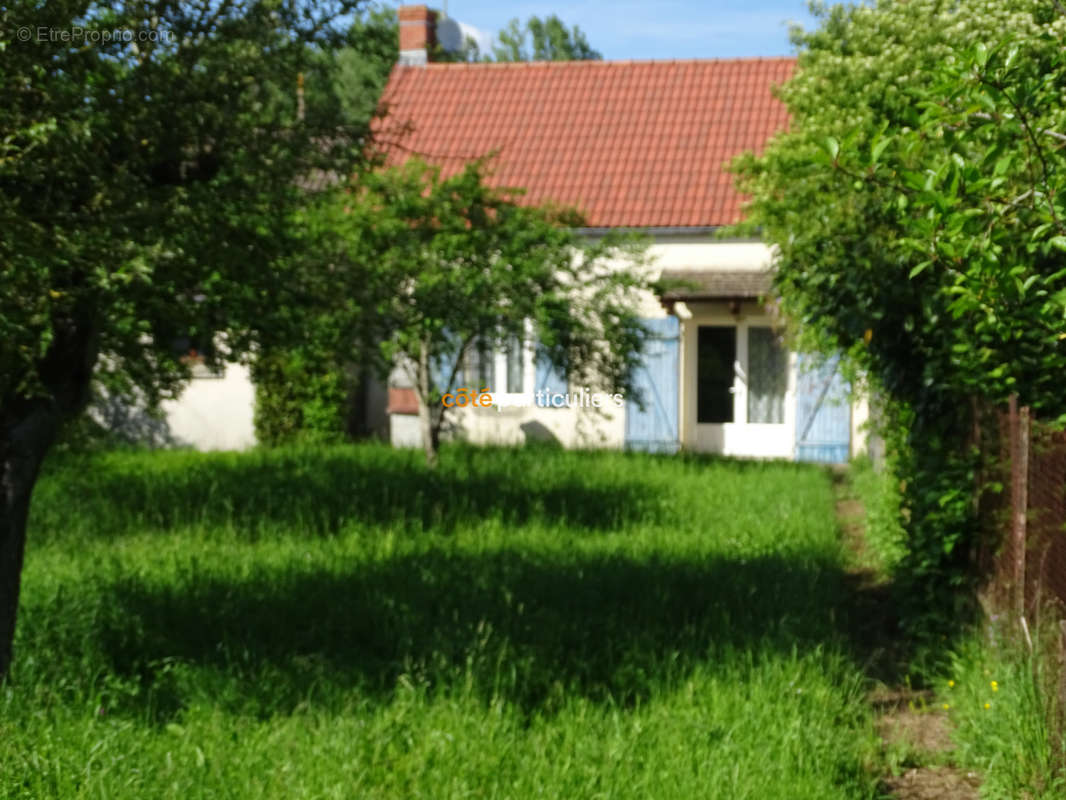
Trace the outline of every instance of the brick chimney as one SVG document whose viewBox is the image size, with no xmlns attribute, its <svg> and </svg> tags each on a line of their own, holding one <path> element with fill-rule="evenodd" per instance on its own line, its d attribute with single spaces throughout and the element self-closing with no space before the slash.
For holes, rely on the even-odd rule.
<svg viewBox="0 0 1066 800">
<path fill-rule="evenodd" d="M 426 64 L 429 59 L 428 53 L 436 46 L 436 31 L 437 13 L 424 5 L 402 6 L 398 8 L 399 32 L 399 61 L 401 65 L 417 66 Z"/>
</svg>

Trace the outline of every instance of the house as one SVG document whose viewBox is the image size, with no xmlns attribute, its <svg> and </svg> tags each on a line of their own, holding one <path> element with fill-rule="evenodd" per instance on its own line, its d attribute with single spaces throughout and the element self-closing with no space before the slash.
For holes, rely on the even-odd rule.
<svg viewBox="0 0 1066 800">
<path fill-rule="evenodd" d="M 677 450 L 834 462 L 844 461 L 862 446 L 857 432 L 866 415 L 865 403 L 852 404 L 832 364 L 808 371 L 801 356 L 787 349 L 766 298 L 773 258 L 772 249 L 759 239 L 723 239 L 715 234 L 740 219 L 743 201 L 725 167 L 738 153 L 758 149 L 787 123 L 787 113 L 771 90 L 791 76 L 796 62 L 789 58 L 715 60 L 466 64 L 431 63 L 438 36 L 438 15 L 424 6 L 400 7 L 400 56 L 381 99 L 387 113 L 375 131 L 393 164 L 415 153 L 449 171 L 494 151 L 495 182 L 525 188 L 528 203 L 549 201 L 582 209 L 589 227 L 580 232 L 591 239 L 614 229 L 638 229 L 650 235 L 654 276 L 683 280 L 686 288 L 642 297 L 638 312 L 654 335 L 637 376 L 644 403 L 625 397 L 620 405 L 553 407 L 550 402 L 528 407 L 457 410 L 455 435 L 480 443 L 513 443 L 545 438 L 573 447 L 622 447 L 669 452 Z M 246 368 L 231 365 L 224 373 L 196 375 L 183 396 L 164 407 L 172 439 L 204 449 L 242 448 L 254 443 L 252 386 Z M 556 398 L 579 388 L 535 358 L 532 341 L 508 352 L 490 353 L 464 366 L 463 385 L 489 386 L 498 393 L 537 393 Z M 395 368 L 386 387 L 371 386 L 365 405 L 375 416 L 363 427 L 378 431 L 400 447 L 420 444 L 416 397 L 405 369 Z"/>
<path fill-rule="evenodd" d="M 790 58 L 712 60 L 474 64 L 432 63 L 427 55 L 435 40 L 436 13 L 421 5 L 400 8 L 401 55 L 381 99 L 387 114 L 376 130 L 395 164 L 414 152 L 450 172 L 474 158 L 496 151 L 494 182 L 526 189 L 525 202 L 552 202 L 579 207 L 587 219 L 586 237 L 596 237 L 611 229 L 638 229 L 650 235 L 654 267 L 662 277 L 684 280 L 686 288 L 643 298 L 638 312 L 655 335 L 638 376 L 644 405 L 630 398 L 619 408 L 535 407 L 460 410 L 457 434 L 474 442 L 518 443 L 533 438 L 552 438 L 567 446 L 609 446 L 671 451 L 679 448 L 741 456 L 843 461 L 856 450 L 865 406 L 852 407 L 833 365 L 808 372 L 798 354 L 788 351 L 765 297 L 770 287 L 772 249 L 757 239 L 720 239 L 714 233 L 740 220 L 742 201 L 725 166 L 739 153 L 758 149 L 788 122 L 786 110 L 773 96 L 772 88 L 790 78 L 796 62 Z M 470 368 L 469 380 L 508 393 L 546 390 L 556 394 L 575 388 L 546 365 L 535 363 L 531 345 L 518 353 L 492 353 Z M 418 445 L 417 402 L 405 369 L 396 369 L 389 381 L 389 435 L 396 445 Z"/>
</svg>

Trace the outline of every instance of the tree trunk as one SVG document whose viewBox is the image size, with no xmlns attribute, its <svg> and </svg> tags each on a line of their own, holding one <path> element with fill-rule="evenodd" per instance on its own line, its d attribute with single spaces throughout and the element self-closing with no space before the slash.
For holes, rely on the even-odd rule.
<svg viewBox="0 0 1066 800">
<path fill-rule="evenodd" d="M 424 342 L 420 348 L 418 368 L 418 392 L 420 432 L 427 464 L 431 468 L 435 468 L 438 461 L 440 414 L 443 409 L 438 409 L 435 414 L 430 405 L 431 378 L 429 366 L 428 345 Z"/>
<path fill-rule="evenodd" d="M 53 339 L 46 354 L 35 366 L 43 391 L 29 398 L 9 389 L 0 394 L 0 682 L 7 678 L 11 666 L 29 507 L 31 496 L 41 465 L 63 421 L 81 412 L 88 402 L 91 378 L 98 351 L 98 334 L 87 315 L 76 319 L 67 319 L 55 328 Z"/>
<path fill-rule="evenodd" d="M 427 466 L 434 468 L 437 464 L 438 437 L 437 431 L 432 421 L 431 412 L 426 403 L 420 397 L 419 404 L 419 412 L 420 430 Z"/>
<path fill-rule="evenodd" d="M 26 534 L 26 525 L 32 491 L 42 461 L 54 439 L 59 425 L 59 415 L 42 400 L 33 404 L 18 421 L 4 429 L 0 443 L 0 681 L 7 677 L 12 662 L 14 637 Z"/>
</svg>

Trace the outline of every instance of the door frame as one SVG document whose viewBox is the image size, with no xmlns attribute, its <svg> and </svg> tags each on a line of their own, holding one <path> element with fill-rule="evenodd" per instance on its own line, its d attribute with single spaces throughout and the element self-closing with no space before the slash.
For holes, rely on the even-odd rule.
<svg viewBox="0 0 1066 800">
<path fill-rule="evenodd" d="M 777 327 L 769 314 L 755 303 L 741 304 L 739 313 L 733 314 L 725 303 L 705 304 L 689 303 L 691 314 L 681 321 L 681 372 L 679 433 L 683 447 L 690 450 L 728 455 L 793 459 L 795 454 L 796 422 L 796 353 L 788 352 L 788 377 L 784 405 L 784 422 L 780 424 L 748 424 L 747 417 L 748 328 L 753 327 Z M 697 408 L 698 328 L 707 325 L 735 327 L 737 332 L 733 390 L 734 419 L 732 423 L 714 424 L 696 423 Z"/>
</svg>

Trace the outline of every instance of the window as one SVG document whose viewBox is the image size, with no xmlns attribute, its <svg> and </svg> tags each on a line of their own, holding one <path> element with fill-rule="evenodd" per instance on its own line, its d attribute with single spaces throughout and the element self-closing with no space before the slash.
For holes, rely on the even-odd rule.
<svg viewBox="0 0 1066 800">
<path fill-rule="evenodd" d="M 788 375 L 788 361 L 787 352 L 779 336 L 769 327 L 748 327 L 748 386 L 747 415 L 749 424 L 783 424 Z"/>
<path fill-rule="evenodd" d="M 530 385 L 533 380 L 534 366 L 534 352 L 530 345 L 530 331 L 528 326 L 523 334 L 507 336 L 501 343 L 488 338 L 475 339 L 466 349 L 459 363 L 452 389 L 464 387 L 478 391 L 485 390 L 498 393 L 520 393 L 531 390 Z M 446 358 L 442 358 L 441 372 L 450 374 L 451 367 Z"/>
<path fill-rule="evenodd" d="M 192 378 L 223 378 L 224 372 L 221 366 L 209 367 L 206 362 L 217 357 L 215 346 L 213 339 L 193 336 L 181 336 L 172 341 L 172 350 L 180 362 L 189 367 Z"/>
<path fill-rule="evenodd" d="M 499 387 L 509 393 L 523 393 L 525 360 L 523 341 L 517 337 L 510 337 L 505 353 L 506 363 L 506 387 Z"/>
<path fill-rule="evenodd" d="M 463 359 L 458 377 L 459 385 L 478 390 L 485 389 L 493 392 L 520 393 L 524 391 L 527 363 L 531 357 L 523 339 L 512 335 L 502 348 L 495 348 L 483 341 L 476 342 L 469 347 Z"/>
<path fill-rule="evenodd" d="M 485 389 L 493 391 L 495 378 L 495 361 L 493 350 L 483 342 L 477 341 L 468 348 L 464 357 L 461 373 L 462 381 L 461 386 L 478 391 Z"/>
<path fill-rule="evenodd" d="M 698 330 L 697 353 L 697 423 L 730 423 L 734 421 L 733 385 L 736 356 L 736 328 L 732 326 L 700 326 Z"/>
</svg>

